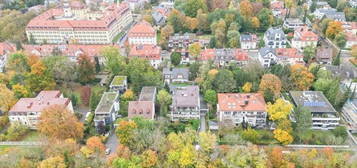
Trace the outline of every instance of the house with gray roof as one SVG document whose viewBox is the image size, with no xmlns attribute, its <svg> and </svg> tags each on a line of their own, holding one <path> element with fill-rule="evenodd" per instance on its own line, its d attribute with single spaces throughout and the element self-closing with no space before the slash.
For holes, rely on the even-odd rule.
<svg viewBox="0 0 357 168">
<path fill-rule="evenodd" d="M 272 48 L 286 48 L 287 43 L 287 39 L 282 29 L 283 28 L 277 27 L 271 27 L 265 32 L 264 37 L 264 41 L 266 46 Z"/>
<path fill-rule="evenodd" d="M 163 70 L 163 74 L 165 83 L 169 84 L 173 82 L 180 82 L 178 83 L 188 82 L 189 80 L 189 69 L 187 68 L 164 68 Z"/>
<path fill-rule="evenodd" d="M 106 132 L 104 128 L 108 126 L 111 127 L 113 126 L 113 122 L 118 118 L 118 114 L 120 106 L 119 103 L 119 94 L 116 92 L 104 92 L 98 105 L 97 106 L 95 111 L 94 122 L 98 133 L 102 133 Z"/>
<path fill-rule="evenodd" d="M 191 119 L 200 119 L 201 104 L 199 92 L 199 87 L 197 86 L 186 86 L 184 87 L 178 87 L 173 90 L 172 103 L 170 107 L 171 114 L 170 115 L 171 120 L 174 121 L 183 120 L 183 121 Z"/>
<path fill-rule="evenodd" d="M 301 27 L 305 25 L 303 21 L 301 19 L 297 18 L 288 18 L 284 20 L 283 27 L 287 29 L 295 30 L 297 28 Z"/>
<path fill-rule="evenodd" d="M 271 65 L 276 63 L 277 59 L 276 52 L 275 54 L 275 49 L 268 47 L 264 47 L 260 49 L 258 55 L 258 59 L 262 66 L 266 68 L 270 67 Z"/>
<path fill-rule="evenodd" d="M 157 11 L 153 11 L 152 14 L 152 15 L 155 25 L 159 26 L 163 26 L 165 24 L 166 20 L 165 16 L 161 14 L 161 13 Z"/>
<path fill-rule="evenodd" d="M 340 125 L 339 124 L 340 119 L 336 111 L 321 91 L 291 91 L 289 92 L 295 106 L 301 106 L 306 108 L 311 111 L 312 119 L 312 129 L 325 130 L 330 130 L 335 128 Z"/>
<path fill-rule="evenodd" d="M 321 20 L 324 17 L 334 20 L 339 21 L 346 21 L 345 15 L 344 12 L 338 12 L 336 9 L 332 8 L 319 8 L 317 9 L 316 9 L 314 13 L 312 14 L 316 17 Z"/>
<path fill-rule="evenodd" d="M 350 0 L 348 1 L 351 7 L 356 8 L 357 8 L 357 0 Z"/>
</svg>

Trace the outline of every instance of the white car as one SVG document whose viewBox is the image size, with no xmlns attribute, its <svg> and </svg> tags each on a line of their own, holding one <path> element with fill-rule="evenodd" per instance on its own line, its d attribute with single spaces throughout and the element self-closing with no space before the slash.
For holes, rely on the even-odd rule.
<svg viewBox="0 0 357 168">
<path fill-rule="evenodd" d="M 112 149 L 108 148 L 105 150 L 105 154 L 108 155 L 110 154 L 111 150 Z"/>
</svg>

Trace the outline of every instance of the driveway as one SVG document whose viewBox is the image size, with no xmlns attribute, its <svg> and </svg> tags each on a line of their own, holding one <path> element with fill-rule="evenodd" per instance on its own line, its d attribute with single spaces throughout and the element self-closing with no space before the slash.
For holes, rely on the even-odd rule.
<svg viewBox="0 0 357 168">
<path fill-rule="evenodd" d="M 111 150 L 110 154 L 113 153 L 117 152 L 116 151 L 116 149 L 118 145 L 118 140 L 114 130 L 113 130 L 109 136 L 107 142 L 105 144 L 106 148 L 112 149 Z"/>
<path fill-rule="evenodd" d="M 82 114 L 82 116 L 80 120 L 80 122 L 84 123 L 86 116 L 87 112 L 88 114 L 89 108 L 87 107 L 79 107 L 78 110 L 78 112 Z"/>
</svg>

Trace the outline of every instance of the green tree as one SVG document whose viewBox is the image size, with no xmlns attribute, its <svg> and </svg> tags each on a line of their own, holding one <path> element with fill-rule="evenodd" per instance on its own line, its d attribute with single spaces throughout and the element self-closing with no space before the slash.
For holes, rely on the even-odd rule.
<svg viewBox="0 0 357 168">
<path fill-rule="evenodd" d="M 198 10 L 200 9 L 204 11 L 207 11 L 207 6 L 205 1 L 203 0 L 187 0 L 184 6 L 184 11 L 186 15 L 192 17 L 196 17 L 197 13 Z"/>
<path fill-rule="evenodd" d="M 257 16 L 260 22 L 260 30 L 262 31 L 266 31 L 273 22 L 274 20 L 271 10 L 267 9 L 268 8 L 263 8 L 258 14 Z"/>
<path fill-rule="evenodd" d="M 296 106 L 294 110 L 294 114 L 296 119 L 296 129 L 298 133 L 302 133 L 304 131 L 311 129 L 312 125 L 312 115 L 309 109 L 306 108 L 301 106 Z"/>
<path fill-rule="evenodd" d="M 97 106 L 100 101 L 101 97 L 105 90 L 105 88 L 103 87 L 97 86 L 95 86 L 91 88 L 91 92 L 89 105 L 92 112 L 94 112 Z"/>
<path fill-rule="evenodd" d="M 160 105 L 160 112 L 161 116 L 165 116 L 167 113 L 168 109 L 168 105 L 171 104 L 172 99 L 170 94 L 165 90 L 160 90 L 158 93 L 157 98 L 158 102 Z"/>
<path fill-rule="evenodd" d="M 343 48 L 345 47 L 346 43 L 346 35 L 342 32 L 338 34 L 337 34 L 334 40 L 334 41 L 337 45 L 338 47 Z"/>
<path fill-rule="evenodd" d="M 236 81 L 234 79 L 233 73 L 231 71 L 224 69 L 222 70 L 220 70 L 213 81 L 213 86 L 217 92 L 223 93 L 228 92 L 232 92 L 236 87 Z"/>
<path fill-rule="evenodd" d="M 311 46 L 308 46 L 304 48 L 303 52 L 304 58 L 303 58 L 305 62 L 305 63 L 309 63 L 309 62 L 313 57 L 314 59 L 315 53 L 315 48 Z"/>
<path fill-rule="evenodd" d="M 125 69 L 125 63 L 126 65 L 125 58 L 119 54 L 119 49 L 113 46 L 106 46 L 108 47 L 104 47 L 101 52 L 102 56 L 105 58 L 105 68 L 114 75 L 117 75 Z"/>
<path fill-rule="evenodd" d="M 181 61 L 181 54 L 178 52 L 173 52 L 171 55 L 171 63 L 175 66 L 179 65 Z"/>
</svg>

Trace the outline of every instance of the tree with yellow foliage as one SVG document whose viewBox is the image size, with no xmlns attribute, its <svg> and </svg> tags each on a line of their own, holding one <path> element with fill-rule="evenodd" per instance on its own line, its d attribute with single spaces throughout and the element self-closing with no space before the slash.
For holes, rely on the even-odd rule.
<svg viewBox="0 0 357 168">
<path fill-rule="evenodd" d="M 18 99 L 24 97 L 28 97 L 30 94 L 26 87 L 25 86 L 20 84 L 16 84 L 12 86 L 12 89 Z"/>
<path fill-rule="evenodd" d="M 194 43 L 190 45 L 189 44 L 189 48 L 188 50 L 190 55 L 195 59 L 197 59 L 201 51 L 201 47 L 200 43 L 196 42 Z"/>
<path fill-rule="evenodd" d="M 291 77 L 294 87 L 295 90 L 302 90 L 300 91 L 308 90 L 311 86 L 314 80 L 314 76 L 311 72 L 310 73 L 306 67 L 300 64 L 296 64 L 292 66 L 291 67 Z"/>
<path fill-rule="evenodd" d="M 57 157 L 51 157 L 47 159 L 42 161 L 39 165 L 38 168 L 67 168 L 67 167 L 63 158 L 59 156 L 55 156 Z"/>
<path fill-rule="evenodd" d="M 351 55 L 356 61 L 357 59 L 357 45 L 353 45 L 351 51 Z"/>
<path fill-rule="evenodd" d="M 185 25 L 189 30 L 191 30 L 192 33 L 196 28 L 197 30 L 198 24 L 198 20 L 196 18 L 186 17 L 185 22 L 186 20 Z"/>
<path fill-rule="evenodd" d="M 243 85 L 242 89 L 244 93 L 250 93 L 252 88 L 252 83 L 251 82 L 247 82 Z"/>
<path fill-rule="evenodd" d="M 294 106 L 290 103 L 280 98 L 276 100 L 274 104 L 268 103 L 267 107 L 267 111 L 269 115 L 269 119 L 273 121 L 282 120 L 282 119 L 286 119 L 291 112 L 293 107 Z"/>
<path fill-rule="evenodd" d="M 134 91 L 133 93 L 132 89 L 127 89 L 121 97 L 121 99 L 125 101 L 129 101 L 134 100 Z"/>
<path fill-rule="evenodd" d="M 5 112 L 9 111 L 12 106 L 16 103 L 17 99 L 15 97 L 14 93 L 3 84 L 0 84 L 0 110 L 5 111 Z"/>
<path fill-rule="evenodd" d="M 289 144 L 293 142 L 293 138 L 288 132 L 281 129 L 276 129 L 272 132 L 274 133 L 274 138 L 278 140 L 278 141 L 284 145 L 285 145 Z"/>
<path fill-rule="evenodd" d="M 145 151 L 144 151 L 142 155 L 141 154 L 142 161 L 143 159 L 142 164 L 143 168 L 152 168 L 156 166 L 158 159 L 157 153 L 156 152 L 149 149 Z"/>
<path fill-rule="evenodd" d="M 260 25 L 260 22 L 258 18 L 256 17 L 252 17 L 251 21 L 252 25 L 252 26 L 255 30 L 259 29 Z"/>
<path fill-rule="evenodd" d="M 137 124 L 133 121 L 129 121 L 123 120 L 118 123 L 118 127 L 116 129 L 116 133 L 121 144 L 126 145 L 124 146 L 129 146 L 129 145 L 132 141 L 134 137 L 133 133 L 136 128 L 137 128 Z"/>
</svg>

